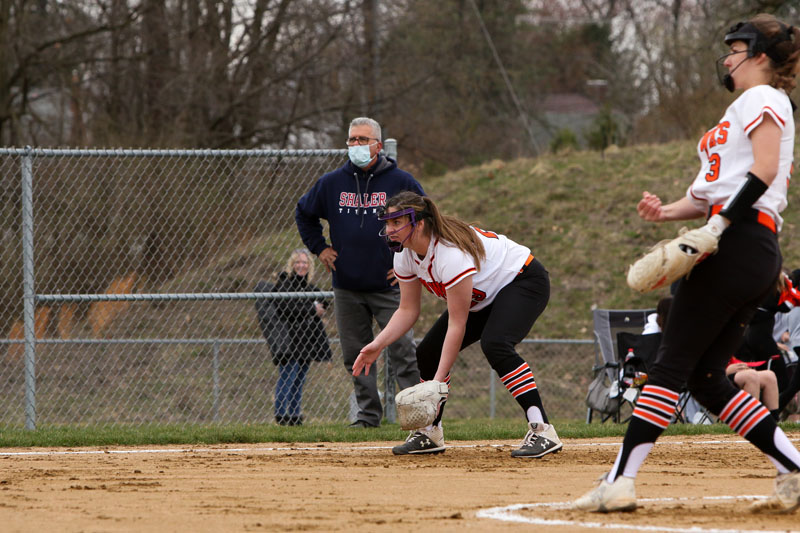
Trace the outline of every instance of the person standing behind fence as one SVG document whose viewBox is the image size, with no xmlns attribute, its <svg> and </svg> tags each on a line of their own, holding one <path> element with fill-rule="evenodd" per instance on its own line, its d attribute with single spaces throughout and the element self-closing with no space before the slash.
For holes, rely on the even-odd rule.
<svg viewBox="0 0 800 533">
<path fill-rule="evenodd" d="M 377 220 L 377 210 L 385 205 L 386 199 L 401 191 L 410 190 L 424 195 L 422 187 L 410 174 L 399 169 L 396 162 L 380 153 L 382 146 L 380 125 L 373 119 L 362 117 L 351 120 L 347 141 L 349 161 L 340 168 L 322 176 L 298 202 L 295 211 L 295 219 L 301 238 L 310 251 L 317 255 L 332 276 L 335 315 L 346 371 L 352 375 L 352 366 L 361 348 L 373 339 L 373 319 L 383 329 L 399 304 L 399 291 L 392 267 L 392 254 L 379 234 L 383 224 Z M 383 414 L 376 373 L 366 376 L 352 377 L 359 413 L 350 427 L 379 427 Z M 403 389 L 420 382 L 411 330 L 388 347 L 388 355 L 399 387 Z M 328 220 L 331 245 L 326 243 L 320 219 Z"/>
<path fill-rule="evenodd" d="M 611 470 L 600 478 L 596 487 L 574 502 L 574 508 L 593 512 L 630 511 L 637 509 L 634 479 L 655 442 L 670 423 L 684 383 L 702 405 L 765 454 L 777 469 L 774 495 L 753 505 L 753 510 L 787 512 L 800 507 L 800 454 L 761 402 L 732 384 L 725 374 L 726 363 L 741 341 L 745 327 L 762 301 L 774 290 L 782 265 L 777 233 L 782 221 L 779 214 L 787 204 L 787 190 L 792 168 L 795 129 L 792 104 L 787 94 L 795 87 L 800 53 L 800 30 L 781 22 L 771 15 L 762 14 L 733 26 L 723 40 L 731 51 L 718 60 L 728 71 L 720 80 L 730 92 L 739 88 L 742 92 L 728 108 L 720 122 L 704 136 L 697 147 L 702 166 L 683 198 L 667 204 L 647 191 L 637 205 L 638 214 L 645 221 L 660 222 L 709 217 L 702 231 L 719 238 L 717 252 L 701 261 L 677 286 L 655 362 L 633 412 L 623 443 Z"/>
<path fill-rule="evenodd" d="M 322 319 L 327 305 L 317 297 L 309 296 L 256 301 L 263 333 L 271 343 L 273 361 L 280 369 L 275 391 L 275 421 L 281 425 L 302 425 L 304 419 L 301 408 L 303 389 L 311 361 L 331 361 L 332 355 Z M 279 274 L 278 281 L 271 290 L 275 292 L 319 292 L 318 288 L 308 281 L 314 272 L 310 251 L 299 249 L 292 252 L 284 271 Z M 264 289 L 260 284 L 256 291 L 261 293 Z M 272 309 L 264 309 L 265 304 Z"/>
<path fill-rule="evenodd" d="M 389 323 L 374 341 L 364 346 L 353 367 L 354 375 L 367 374 L 383 348 L 410 329 L 419 317 L 422 287 L 447 302 L 447 309 L 432 326 L 418 346 L 416 354 L 422 379 L 449 384 L 451 370 L 461 350 L 478 341 L 487 360 L 522 409 L 529 428 L 521 447 L 510 454 L 514 457 L 537 458 L 560 451 L 562 444 L 548 419 L 531 369 L 515 349 L 529 332 L 549 301 L 550 289 L 549 275 L 542 264 L 533 257 L 529 248 L 498 234 L 473 227 L 454 217 L 442 215 L 431 198 L 405 191 L 391 198 L 381 219 L 386 221 L 385 237 L 390 248 L 395 251 L 394 263 L 396 274 L 401 283 L 401 303 Z M 431 425 L 411 432 L 405 442 L 392 450 L 395 455 L 442 453 L 445 449 L 442 425 L 443 401 Z"/>
</svg>

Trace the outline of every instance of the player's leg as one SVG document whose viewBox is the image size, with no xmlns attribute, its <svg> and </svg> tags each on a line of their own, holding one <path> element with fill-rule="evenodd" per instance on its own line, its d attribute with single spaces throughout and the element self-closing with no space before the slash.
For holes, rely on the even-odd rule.
<svg viewBox="0 0 800 533">
<path fill-rule="evenodd" d="M 427 381 L 433 379 L 437 371 L 441 356 L 441 352 L 448 326 L 449 315 L 446 310 L 437 320 L 416 348 L 416 357 L 421 381 Z M 443 433 L 442 419 L 446 402 L 442 402 L 436 417 L 430 426 L 411 431 L 405 442 L 392 450 L 395 455 L 421 454 L 428 453 L 442 453 L 445 448 Z M 479 312 L 471 312 L 468 316 L 465 335 L 461 349 L 475 342 L 479 339 L 487 315 Z M 449 373 L 444 382 L 450 385 Z"/>
<path fill-rule="evenodd" d="M 595 487 L 572 503 L 575 508 L 593 512 L 631 511 L 637 509 L 634 480 L 641 466 L 658 438 L 668 426 L 673 417 L 683 384 L 701 356 L 695 350 L 702 349 L 713 344 L 726 324 L 720 321 L 728 318 L 713 312 L 705 329 L 694 338 L 694 349 L 669 336 L 671 331 L 686 331 L 702 318 L 701 310 L 706 312 L 701 295 L 692 290 L 695 283 L 688 283 L 683 280 L 674 296 L 665 327 L 663 339 L 648 377 L 648 381 L 637 400 L 620 450 L 610 471 L 599 478 Z M 736 390 L 726 376 L 725 380 L 730 388 Z"/>
<path fill-rule="evenodd" d="M 690 383 L 690 387 L 697 399 L 741 436 L 749 441 L 765 454 L 775 466 L 778 472 L 775 494 L 767 501 L 756 502 L 752 508 L 756 511 L 785 511 L 792 510 L 800 506 L 800 453 L 788 439 L 764 404 L 743 390 L 738 390 L 730 384 L 729 380 L 720 377 L 719 372 L 703 367 L 698 367 Z M 773 381 L 775 388 L 777 382 Z"/>
<path fill-rule="evenodd" d="M 761 225 L 741 223 L 728 229 L 722 236 L 719 251 L 695 267 L 688 278 L 680 281 L 666 322 L 662 342 L 645 386 L 635 406 L 621 449 L 611 470 L 594 489 L 574 502 L 575 508 L 592 511 L 634 510 L 636 506 L 633 480 L 656 440 L 671 421 L 681 389 L 701 361 L 716 373 L 710 378 L 712 386 L 736 392 L 736 388 L 723 374 L 727 361 L 741 341 L 744 329 L 758 305 L 772 288 L 780 268 L 780 256 L 774 236 L 761 232 Z M 690 390 L 698 401 L 703 402 L 695 393 L 696 384 L 690 383 Z"/>
<path fill-rule="evenodd" d="M 534 376 L 529 365 L 516 351 L 516 347 L 529 333 L 535 322 L 544 310 L 549 299 L 550 290 L 549 277 L 542 264 L 535 260 L 508 285 L 500 291 L 491 305 L 489 315 L 481 339 L 481 347 L 488 361 L 508 390 L 521 407 L 528 423 L 528 430 L 520 448 L 511 452 L 513 457 L 538 458 L 550 453 L 558 452 L 563 446 L 554 429 L 549 423 Z"/>
<path fill-rule="evenodd" d="M 420 374 L 418 368 L 412 329 L 387 348 L 387 352 L 395 378 L 401 390 L 417 384 L 420 380 Z M 372 293 L 365 296 L 376 321 L 381 328 L 385 327 L 398 307 L 400 297 L 399 292 L 393 291 Z"/>
<path fill-rule="evenodd" d="M 495 370 L 507 389 L 521 406 L 528 420 L 534 422 L 548 422 L 533 374 L 529 366 L 516 350 L 516 346 L 528 335 L 535 322 L 547 305 L 550 291 L 549 278 L 545 269 L 538 261 L 533 260 L 526 270 L 500 291 L 492 303 L 480 340 L 482 350 L 490 365 Z"/>
<path fill-rule="evenodd" d="M 352 377 L 352 367 L 360 350 L 374 338 L 372 327 L 373 317 L 361 294 L 356 292 L 339 289 L 334 289 L 335 315 L 340 341 L 345 369 Z M 362 374 L 352 378 L 356 400 L 359 410 L 354 426 L 371 427 L 379 426 L 383 415 L 383 411 L 377 385 L 377 372 L 370 372 L 369 375 Z"/>
</svg>

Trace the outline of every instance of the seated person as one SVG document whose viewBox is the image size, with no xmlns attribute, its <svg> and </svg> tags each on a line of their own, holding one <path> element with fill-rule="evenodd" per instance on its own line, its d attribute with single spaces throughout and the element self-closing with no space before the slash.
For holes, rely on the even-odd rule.
<svg viewBox="0 0 800 533">
<path fill-rule="evenodd" d="M 779 395 L 778 382 L 774 372 L 766 369 L 762 370 L 757 370 L 752 365 L 755 363 L 748 363 L 732 357 L 726 369 L 726 374 L 735 385 L 763 403 L 775 420 L 779 421 Z M 761 365 L 766 364 L 762 361 Z"/>
<path fill-rule="evenodd" d="M 781 355 L 781 346 L 776 342 L 774 334 L 776 315 L 780 313 L 790 313 L 800 302 L 800 291 L 794 287 L 793 275 L 796 279 L 798 272 L 794 271 L 791 276 L 781 273 L 775 292 L 766 299 L 759 307 L 747 327 L 741 344 L 734 354 L 739 360 L 752 363 L 757 362 L 772 361 L 771 368 L 777 379 L 779 397 L 775 409 L 779 414 L 785 408 L 800 388 L 800 374 L 791 372 L 787 369 L 785 360 Z"/>
</svg>

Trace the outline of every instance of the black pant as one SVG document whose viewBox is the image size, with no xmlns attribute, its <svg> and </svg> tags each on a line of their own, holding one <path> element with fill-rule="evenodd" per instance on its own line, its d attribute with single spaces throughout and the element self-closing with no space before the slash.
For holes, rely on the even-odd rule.
<svg viewBox="0 0 800 533">
<path fill-rule="evenodd" d="M 693 269 L 688 278 L 681 280 L 674 297 L 664 331 L 663 339 L 648 380 L 650 384 L 661 386 L 679 392 L 686 383 L 697 400 L 716 415 L 739 390 L 725 377 L 725 368 L 729 359 L 739 345 L 746 327 L 759 305 L 775 288 L 781 265 L 781 256 L 776 234 L 755 221 L 743 220 L 732 225 L 723 233 L 717 253 L 707 258 Z"/>
<path fill-rule="evenodd" d="M 469 313 L 461 350 L 479 340 L 483 351 L 492 368 L 501 376 L 513 370 L 524 362 L 515 350 L 515 346 L 527 336 L 536 320 L 545 308 L 549 299 L 550 289 L 549 276 L 543 265 L 534 259 L 526 269 L 500 291 L 493 302 L 481 310 Z M 417 347 L 416 353 L 420 375 L 423 380 L 432 380 L 438 368 L 448 323 L 449 315 L 446 310 L 434 324 Z"/>
</svg>

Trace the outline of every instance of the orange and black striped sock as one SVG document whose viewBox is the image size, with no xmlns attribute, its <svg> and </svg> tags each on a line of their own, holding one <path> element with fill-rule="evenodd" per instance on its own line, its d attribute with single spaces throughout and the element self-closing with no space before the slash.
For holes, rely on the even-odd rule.
<svg viewBox="0 0 800 533">
<path fill-rule="evenodd" d="M 528 364 L 524 361 L 519 366 L 501 376 L 500 378 L 504 385 L 523 409 L 523 411 L 527 413 L 529 407 L 534 406 L 538 408 L 545 423 L 549 423 L 541 400 L 533 374 Z"/>
<path fill-rule="evenodd" d="M 800 453 L 788 439 L 764 405 L 742 389 L 725 406 L 718 417 L 741 436 L 746 439 L 767 455 L 781 473 L 800 470 Z"/>
<path fill-rule="evenodd" d="M 629 477 L 635 477 L 653 445 L 669 424 L 674 414 L 679 397 L 678 393 L 667 388 L 654 385 L 645 385 L 636 404 L 620 451 L 613 467 L 608 477 L 608 481 L 612 482 L 621 475 Z"/>
</svg>

